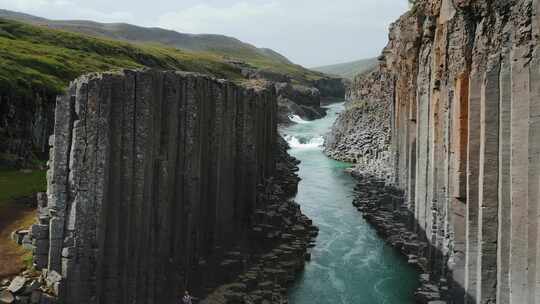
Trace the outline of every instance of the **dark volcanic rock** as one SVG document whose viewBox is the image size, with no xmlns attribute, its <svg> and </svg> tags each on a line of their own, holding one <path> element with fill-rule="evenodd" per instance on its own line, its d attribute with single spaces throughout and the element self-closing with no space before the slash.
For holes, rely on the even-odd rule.
<svg viewBox="0 0 540 304">
<path fill-rule="evenodd" d="M 34 156 L 33 151 L 37 152 L 41 154 L 46 154 L 48 147 L 48 139 L 53 130 L 55 97 L 54 95 L 45 95 L 37 93 L 27 96 L 19 96 L 0 91 L 0 167 L 27 167 L 31 165 L 31 161 Z"/>
<path fill-rule="evenodd" d="M 275 89 L 256 81 L 248 87 L 240 87 L 229 82 L 191 73 L 126 70 L 120 73 L 91 74 L 74 81 L 66 95 L 58 99 L 48 182 L 48 196 L 38 196 L 39 222 L 32 227 L 29 234 L 33 239 L 36 266 L 43 269 L 42 281 L 47 291 L 39 301 L 49 301 L 49 294 L 66 303 L 165 303 L 175 299 L 184 288 L 199 296 L 204 296 L 221 284 L 238 280 L 240 274 L 246 274 L 241 286 L 253 286 L 253 280 L 260 283 L 262 278 L 275 282 L 273 286 L 261 286 L 253 296 L 269 300 L 285 293 L 285 288 L 304 263 L 308 245 L 316 234 L 310 220 L 302 214 L 298 205 L 288 199 L 297 190 L 296 160 L 286 154 L 287 145 L 277 134 L 277 106 Z M 226 297 L 236 303 L 245 288 L 237 286 Z"/>
<path fill-rule="evenodd" d="M 278 96 L 278 117 L 280 123 L 291 123 L 290 115 L 297 115 L 306 120 L 312 120 L 324 117 L 326 114 L 326 110 L 321 107 L 321 96 L 319 90 L 315 88 L 301 85 L 295 85 L 288 83 L 277 83 L 275 85 Z"/>
<path fill-rule="evenodd" d="M 318 80 L 314 81 L 313 86 L 317 88 L 321 93 L 323 97 L 328 97 L 332 98 L 343 99 L 346 93 L 346 89 L 347 81 L 341 78 L 324 77 Z"/>
<path fill-rule="evenodd" d="M 414 216 L 407 208 L 403 196 L 403 192 L 398 189 L 391 186 L 386 186 L 385 182 L 375 176 L 357 173 L 354 173 L 354 177 L 359 181 L 355 189 L 355 196 L 353 204 L 362 214 L 366 221 L 374 227 L 380 237 L 403 254 L 408 257 L 408 262 L 418 268 L 423 274 L 420 281 L 421 286 L 415 293 L 415 298 L 418 303 L 426 304 L 432 301 L 440 301 L 440 303 L 446 303 L 444 297 L 448 294 L 441 294 L 440 289 L 446 289 L 449 287 L 441 281 L 438 281 L 438 277 L 432 277 L 428 274 L 432 271 L 431 264 L 420 261 L 427 255 L 429 243 L 425 240 L 422 240 L 422 236 L 415 233 L 417 223 L 414 220 Z"/>
</svg>

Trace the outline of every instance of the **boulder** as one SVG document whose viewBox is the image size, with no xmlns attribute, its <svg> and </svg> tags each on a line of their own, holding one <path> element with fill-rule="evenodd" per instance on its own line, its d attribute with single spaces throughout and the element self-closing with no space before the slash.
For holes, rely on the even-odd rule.
<svg viewBox="0 0 540 304">
<path fill-rule="evenodd" d="M 11 282 L 7 289 L 9 291 L 13 293 L 13 294 L 17 294 L 17 293 L 22 291 L 25 286 L 25 284 L 27 280 L 26 278 L 21 276 L 16 276 Z"/>
</svg>

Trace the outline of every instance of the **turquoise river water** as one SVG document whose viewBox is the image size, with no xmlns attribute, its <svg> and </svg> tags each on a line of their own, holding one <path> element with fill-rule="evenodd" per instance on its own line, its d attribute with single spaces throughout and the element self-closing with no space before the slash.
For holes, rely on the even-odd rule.
<svg viewBox="0 0 540 304">
<path fill-rule="evenodd" d="M 301 161 L 299 175 L 302 179 L 296 199 L 305 214 L 310 217 L 320 229 L 316 247 L 312 250 L 312 260 L 306 264 L 305 270 L 290 291 L 289 298 L 291 304 L 404 304 L 413 303 L 413 293 L 418 284 L 416 270 L 407 264 L 405 259 L 378 237 L 375 232 L 352 205 L 354 181 L 344 170 L 348 165 L 328 158 L 322 153 L 323 135 L 328 132 L 337 115 L 343 108 L 343 103 L 330 105 L 328 114 L 325 118 L 306 123 L 297 117 L 291 119 L 299 123 L 281 130 L 291 147 L 290 153 Z"/>
</svg>

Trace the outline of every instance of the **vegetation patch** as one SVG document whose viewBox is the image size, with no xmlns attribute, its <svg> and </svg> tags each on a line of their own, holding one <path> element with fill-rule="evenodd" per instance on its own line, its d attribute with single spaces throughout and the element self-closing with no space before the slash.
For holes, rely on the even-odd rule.
<svg viewBox="0 0 540 304">
<path fill-rule="evenodd" d="M 31 267 L 32 263 L 32 253 L 17 245 L 11 238 L 11 233 L 18 229 L 26 229 L 34 223 L 36 218 L 36 209 L 32 202 L 34 201 L 33 197 L 36 192 L 45 191 L 46 187 L 46 174 L 44 170 L 36 170 L 32 171 L 20 170 L 0 170 L 0 278 L 11 276 L 17 274 L 22 270 Z"/>
<path fill-rule="evenodd" d="M 21 170 L 0 170 L 0 206 L 7 204 L 18 198 L 30 196 L 37 192 L 41 192 L 46 190 L 46 172 L 43 170 L 35 170 L 31 171 Z"/>
</svg>

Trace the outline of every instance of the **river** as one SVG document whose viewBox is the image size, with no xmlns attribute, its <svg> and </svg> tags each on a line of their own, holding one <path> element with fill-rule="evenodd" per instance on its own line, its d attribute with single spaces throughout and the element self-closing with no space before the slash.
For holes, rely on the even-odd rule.
<svg viewBox="0 0 540 304">
<path fill-rule="evenodd" d="M 289 298 L 291 304 L 380 304 L 403 304 L 414 303 L 413 292 L 418 286 L 417 272 L 412 266 L 408 265 L 403 257 L 381 239 L 352 205 L 354 181 L 352 177 L 343 170 L 350 165 L 327 158 L 322 151 L 323 135 L 328 132 L 338 113 L 343 110 L 343 102 L 328 106 L 328 114 L 325 118 L 309 122 L 303 121 L 297 117 L 292 119 L 299 123 L 281 130 L 292 148 L 289 152 L 301 161 L 299 175 L 302 179 L 296 199 L 305 214 L 310 217 L 320 229 L 316 247 L 312 250 L 312 260 L 306 264 L 305 270 L 290 291 Z"/>
</svg>

